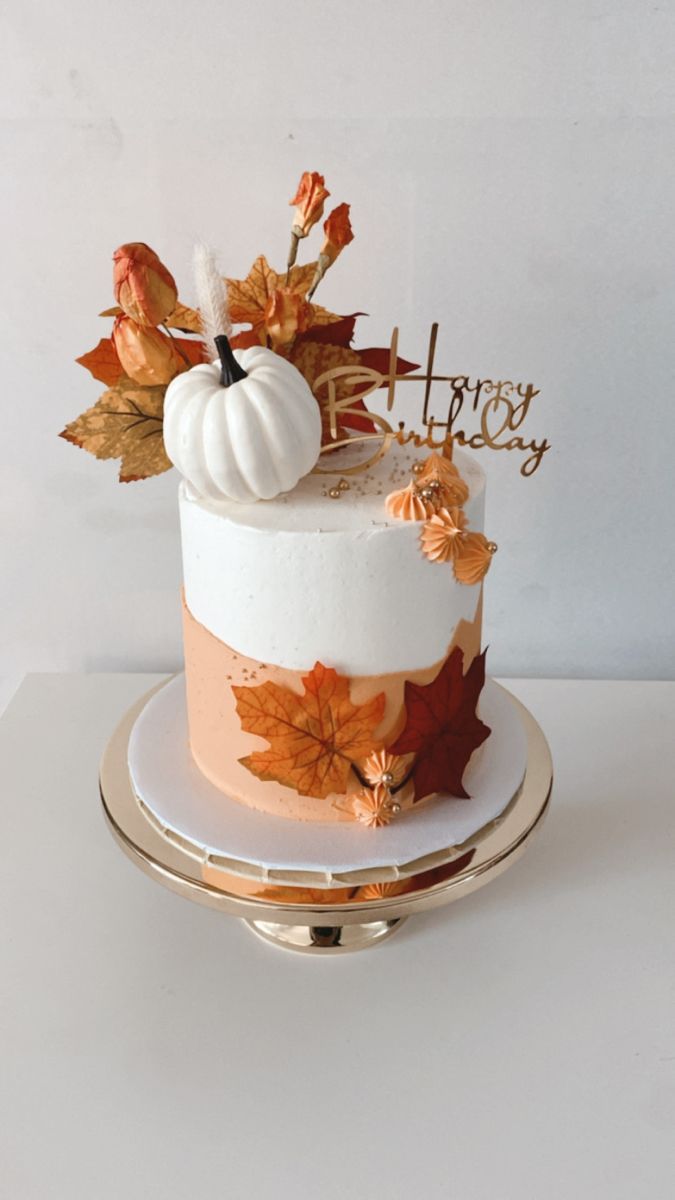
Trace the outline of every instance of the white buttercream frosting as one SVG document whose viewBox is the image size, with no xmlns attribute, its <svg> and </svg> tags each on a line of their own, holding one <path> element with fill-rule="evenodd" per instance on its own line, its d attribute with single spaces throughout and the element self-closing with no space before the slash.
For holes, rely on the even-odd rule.
<svg viewBox="0 0 675 1200">
<path fill-rule="evenodd" d="M 350 478 L 350 489 L 334 500 L 327 494 L 341 476 L 308 475 L 290 494 L 250 505 L 200 499 L 183 484 L 179 489 L 186 602 L 194 617 L 223 642 L 252 659 L 296 670 L 310 669 L 317 660 L 351 676 L 414 670 L 433 665 L 444 657 L 459 620 L 473 620 L 482 588 L 457 583 L 450 565 L 430 562 L 420 550 L 420 522 L 396 520 L 385 512 L 385 495 L 409 481 L 413 462 L 429 452 L 405 446 L 395 448 L 366 473 Z M 483 530 L 485 478 L 482 468 L 467 454 L 456 451 L 454 460 L 471 493 L 465 508 L 470 530 Z M 323 456 L 321 466 L 337 463 L 333 456 Z"/>
<path fill-rule="evenodd" d="M 261 346 L 234 352 L 238 362 L 248 373 L 247 377 L 224 388 L 220 382 L 220 363 L 203 363 L 176 377 L 167 388 L 164 405 L 163 435 L 167 454 L 189 485 L 202 497 L 248 504 L 263 499 L 270 499 L 293 488 L 301 477 L 313 468 L 320 453 L 321 421 L 318 406 L 303 375 L 281 356 Z"/>
</svg>

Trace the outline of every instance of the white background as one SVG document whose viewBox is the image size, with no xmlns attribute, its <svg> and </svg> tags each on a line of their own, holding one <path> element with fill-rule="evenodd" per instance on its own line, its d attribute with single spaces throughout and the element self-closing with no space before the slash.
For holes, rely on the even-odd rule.
<svg viewBox="0 0 675 1200">
<path fill-rule="evenodd" d="M 107 326 L 95 314 L 111 303 L 111 252 L 121 241 L 146 240 L 175 273 L 185 301 L 192 301 L 188 260 L 196 236 L 217 245 L 227 274 L 242 275 L 261 250 L 281 266 L 288 245 L 289 199 L 304 168 L 323 171 L 334 202 L 350 201 L 357 238 L 322 287 L 321 301 L 337 311 L 366 310 L 356 345 L 386 344 L 394 322 L 401 326 L 401 353 L 423 356 L 431 320 L 441 321 L 439 368 L 535 382 L 541 391 L 528 427 L 554 444 L 533 480 L 521 479 L 515 455 L 489 454 L 488 534 L 501 544 L 487 588 L 486 625 L 493 674 L 669 677 L 675 672 L 673 599 L 673 370 L 675 363 L 675 74 L 675 10 L 672 5 L 610 0 L 445 0 L 441 2 L 202 2 L 23 2 L 2 9 L 0 85 L 2 125 L 2 437 L 0 441 L 2 671 L 170 669 L 181 661 L 178 596 L 180 569 L 174 474 L 147 483 L 119 486 L 114 464 L 101 464 L 55 436 L 103 390 L 73 359 L 94 345 Z"/>
</svg>

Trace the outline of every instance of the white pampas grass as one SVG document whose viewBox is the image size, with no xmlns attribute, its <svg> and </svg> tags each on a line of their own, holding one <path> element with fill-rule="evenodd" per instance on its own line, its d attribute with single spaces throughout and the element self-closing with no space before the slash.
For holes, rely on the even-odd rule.
<svg viewBox="0 0 675 1200">
<path fill-rule="evenodd" d="M 221 335 L 231 336 L 232 328 L 229 318 L 226 286 L 217 269 L 214 252 L 207 246 L 200 243 L 195 246 L 193 258 L 193 266 L 202 331 L 202 338 L 206 360 L 210 362 L 218 356 L 215 338 Z"/>
</svg>

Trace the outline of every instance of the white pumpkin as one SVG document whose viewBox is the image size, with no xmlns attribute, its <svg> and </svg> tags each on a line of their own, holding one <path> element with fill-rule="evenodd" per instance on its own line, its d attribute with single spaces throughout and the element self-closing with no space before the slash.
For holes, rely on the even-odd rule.
<svg viewBox="0 0 675 1200">
<path fill-rule="evenodd" d="M 289 490 L 315 466 L 321 450 L 321 419 L 318 404 L 302 374 L 289 362 L 268 348 L 257 347 L 231 352 L 247 376 L 224 387 L 221 383 L 221 362 L 203 363 L 176 377 L 167 388 L 164 405 L 164 440 L 168 457 L 199 495 L 217 500 L 230 499 L 244 504 L 271 498 Z"/>
</svg>

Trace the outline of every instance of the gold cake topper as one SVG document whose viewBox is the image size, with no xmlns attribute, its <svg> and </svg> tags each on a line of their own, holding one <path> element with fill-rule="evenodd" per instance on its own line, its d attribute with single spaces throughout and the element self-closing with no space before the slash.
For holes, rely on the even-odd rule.
<svg viewBox="0 0 675 1200">
<path fill-rule="evenodd" d="M 393 328 L 389 350 L 389 365 L 386 374 L 362 364 L 339 366 L 326 371 L 315 379 L 313 389 L 327 415 L 331 440 L 322 447 L 322 455 L 344 447 L 377 441 L 379 446 L 363 461 L 348 467 L 317 467 L 314 472 L 324 474 L 356 474 L 369 468 L 382 458 L 394 445 L 412 443 L 418 447 L 439 448 L 450 458 L 454 443 L 474 449 L 489 448 L 495 450 L 517 451 L 527 456 L 521 464 L 520 473 L 526 477 L 532 476 L 539 467 L 550 444 L 547 439 L 525 439 L 520 431 L 534 398 L 540 393 L 532 384 L 515 383 L 510 380 L 471 379 L 468 375 L 445 375 L 433 373 L 439 325 L 435 322 L 431 327 L 425 373 L 397 373 L 399 328 Z M 387 388 L 387 413 L 392 411 L 398 383 L 424 383 L 424 395 L 421 423 L 425 433 L 406 428 L 405 421 L 399 421 L 396 429 L 383 415 L 355 406 L 380 388 Z M 375 427 L 372 432 L 354 433 L 344 437 L 338 437 L 339 418 L 350 416 L 366 417 Z M 448 384 L 447 411 L 442 421 L 430 414 L 433 384 Z M 476 417 L 478 427 L 472 434 L 457 426 L 466 404 Z M 338 393 L 348 388 L 349 394 L 340 398 Z"/>
</svg>

